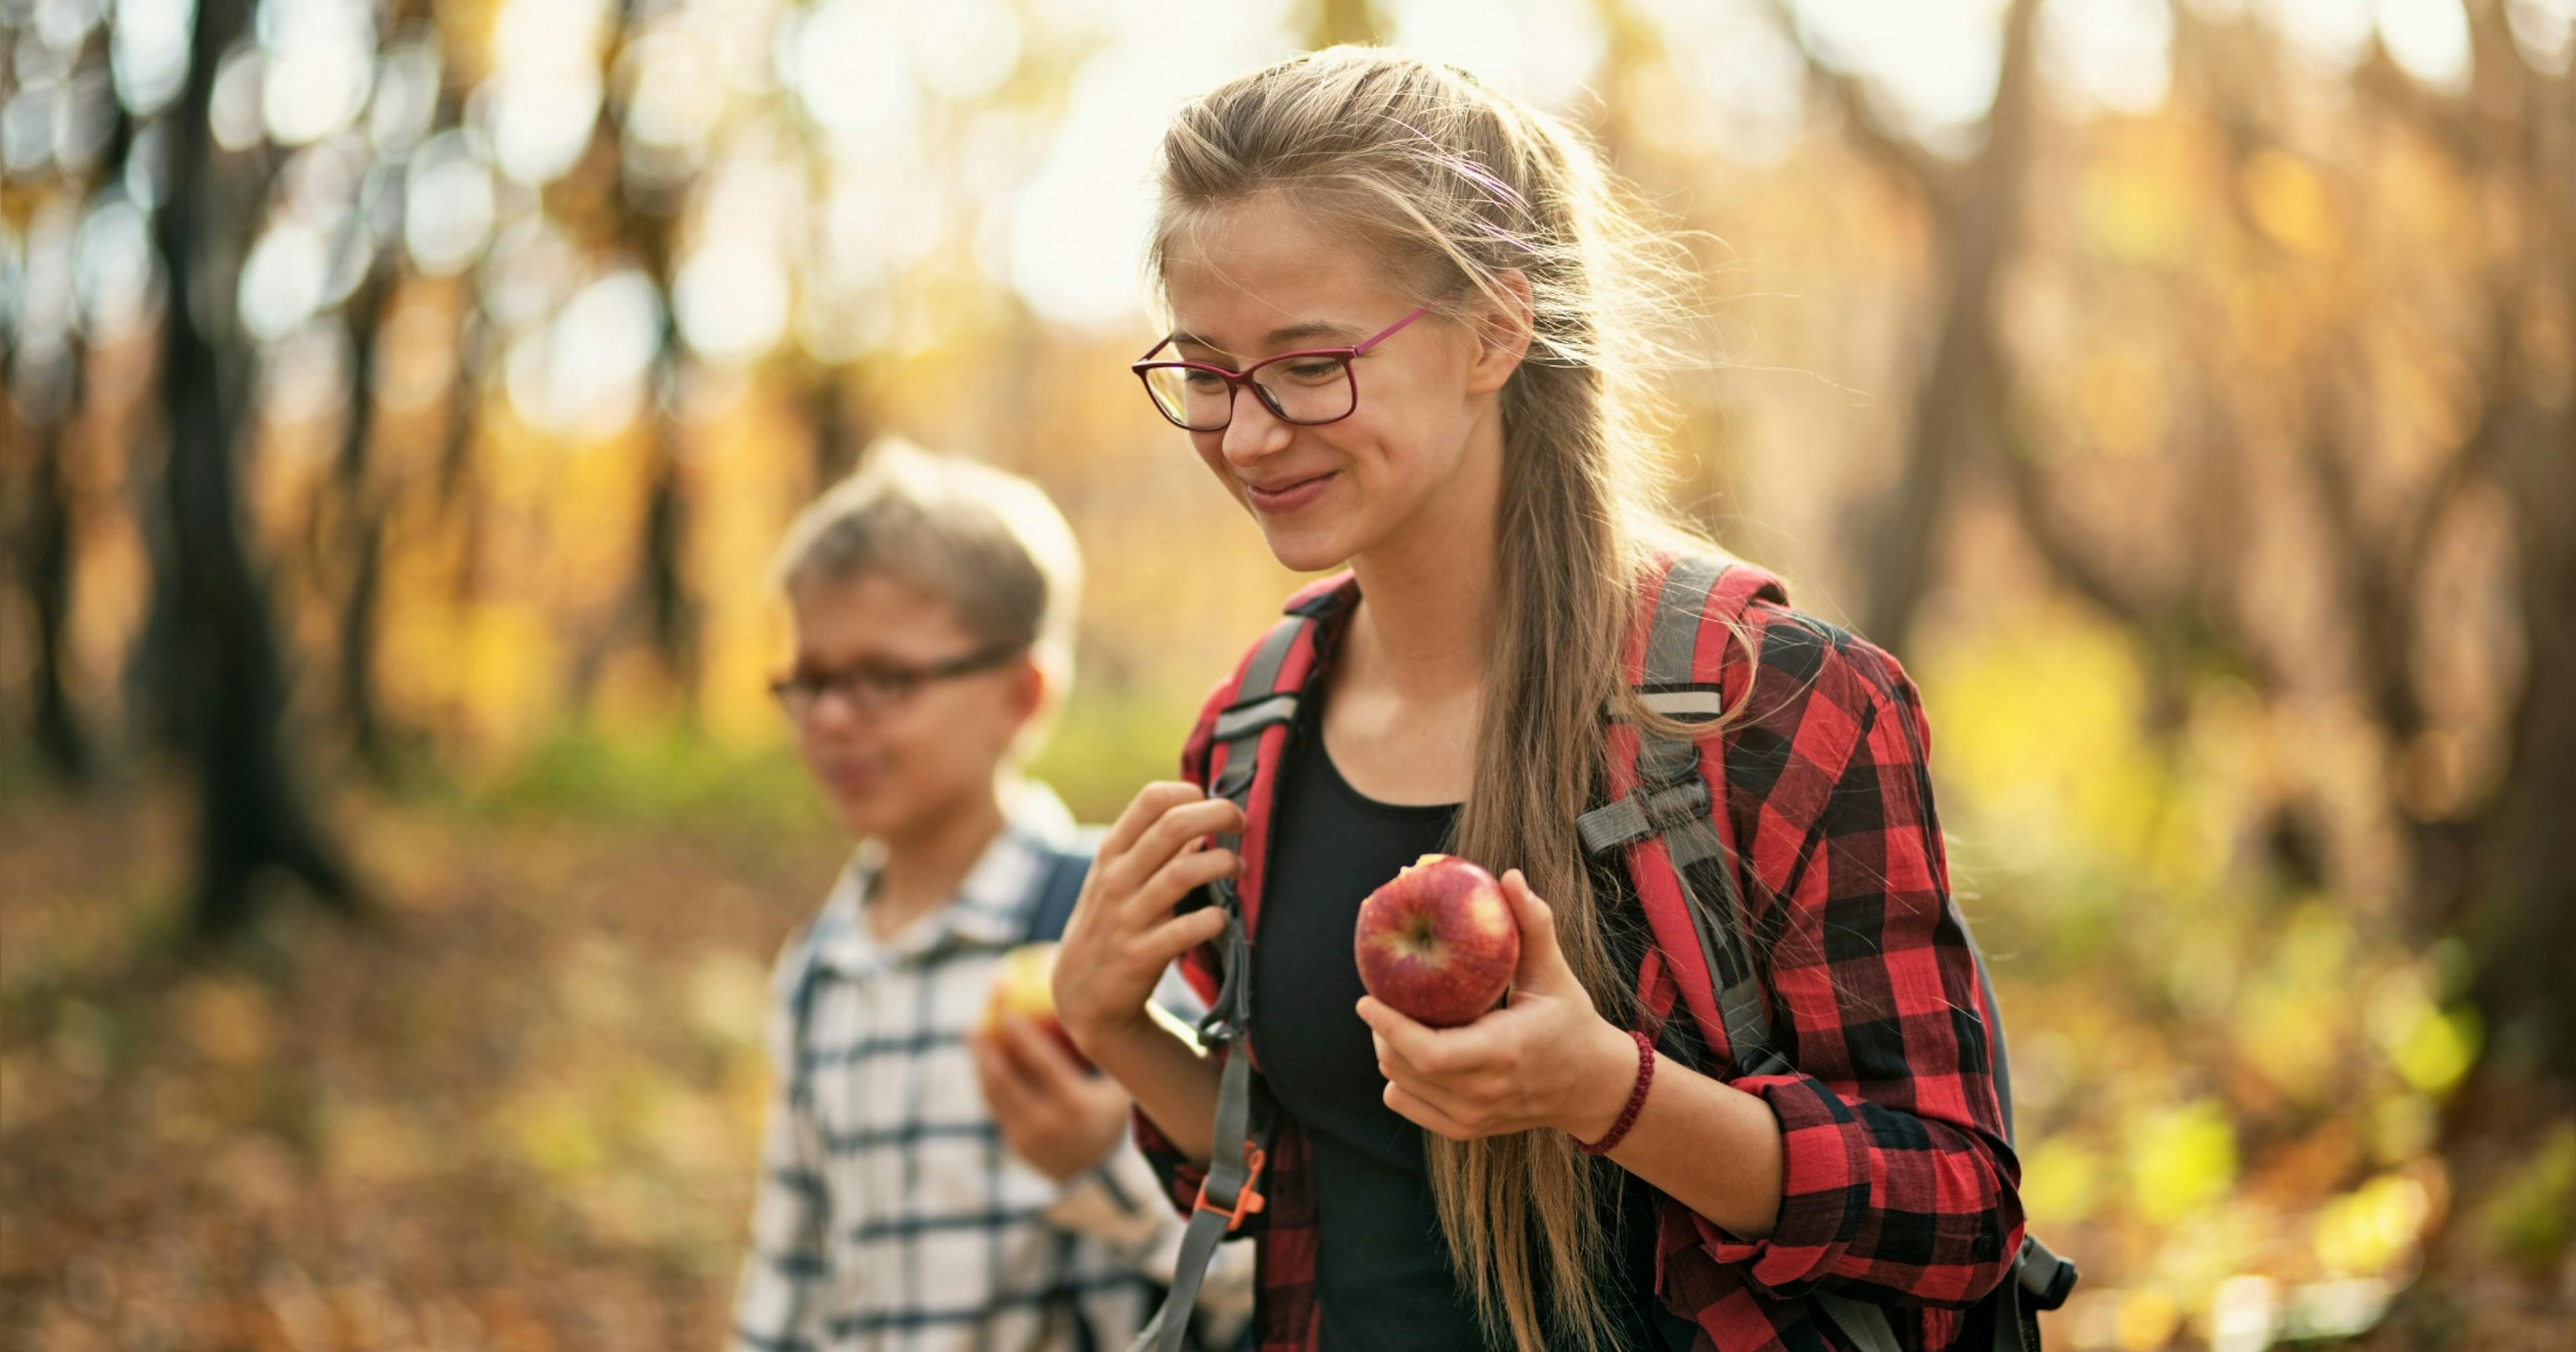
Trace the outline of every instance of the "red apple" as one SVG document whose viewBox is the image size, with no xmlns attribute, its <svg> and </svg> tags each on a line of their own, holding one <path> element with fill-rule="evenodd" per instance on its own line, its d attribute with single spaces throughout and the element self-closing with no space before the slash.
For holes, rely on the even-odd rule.
<svg viewBox="0 0 2576 1352">
<path fill-rule="evenodd" d="M 1057 946 L 1051 942 L 1017 946 L 1004 954 L 995 973 L 983 1014 L 981 1032 L 998 1038 L 1005 1016 L 1027 1019 L 1058 1042 L 1068 1055 L 1087 1068 L 1091 1064 L 1081 1055 L 1055 1014 L 1052 991 L 1052 972 Z"/>
<path fill-rule="evenodd" d="M 1438 1027 L 1463 1026 L 1492 1008 L 1508 990 L 1518 962 L 1520 943 L 1516 917 L 1494 876 L 1470 860 L 1428 853 L 1376 890 L 1362 903 L 1355 930 L 1355 955 L 1364 986 L 1377 999 L 1423 1024 Z"/>
</svg>

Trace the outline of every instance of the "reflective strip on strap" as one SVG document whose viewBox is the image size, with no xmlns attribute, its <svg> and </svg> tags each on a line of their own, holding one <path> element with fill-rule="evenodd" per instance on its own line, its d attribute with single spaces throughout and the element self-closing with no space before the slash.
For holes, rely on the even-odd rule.
<svg viewBox="0 0 2576 1352">
<path fill-rule="evenodd" d="M 1724 713 L 1723 696 L 1719 689 L 1638 690 L 1637 700 L 1648 712 L 1677 721 L 1692 722 L 1713 720 Z"/>
<path fill-rule="evenodd" d="M 1705 555 L 1678 559 L 1669 571 L 1660 590 L 1645 662 L 1645 685 L 1649 687 L 1673 687 L 1693 682 L 1698 633 L 1709 594 L 1727 564 Z"/>
<path fill-rule="evenodd" d="M 1277 683 L 1284 664 L 1302 631 L 1314 621 L 1302 615 L 1290 615 L 1278 621 L 1263 639 L 1246 668 L 1229 713 L 1268 706 L 1275 699 L 1285 700 L 1291 716 L 1295 710 L 1296 692 L 1277 692 Z M 1240 721 L 1228 732 L 1224 715 L 1219 716 L 1216 740 L 1226 748 L 1226 763 L 1211 790 L 1218 796 L 1233 798 L 1239 806 L 1248 806 L 1248 793 L 1257 768 L 1257 737 L 1277 720 L 1254 722 Z M 1227 849 L 1239 849 L 1239 839 L 1230 834 L 1219 837 L 1218 843 Z"/>
</svg>

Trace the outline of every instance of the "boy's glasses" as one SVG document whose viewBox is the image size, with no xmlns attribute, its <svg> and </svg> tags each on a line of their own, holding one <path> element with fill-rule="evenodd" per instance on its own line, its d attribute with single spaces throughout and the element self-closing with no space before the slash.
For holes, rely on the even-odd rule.
<svg viewBox="0 0 2576 1352">
<path fill-rule="evenodd" d="M 875 714 L 903 704 L 926 685 L 995 668 L 1024 651 L 1025 645 L 1007 642 L 939 662 L 923 664 L 867 663 L 831 670 L 803 668 L 771 682 L 771 691 L 784 711 L 799 722 L 811 716 L 827 694 L 839 693 L 856 713 Z"/>
<path fill-rule="evenodd" d="M 1352 363 L 1429 311 L 1426 307 L 1414 310 L 1379 333 L 1354 346 L 1296 351 L 1269 357 L 1239 372 L 1209 363 L 1184 361 L 1158 362 L 1151 360 L 1175 341 L 1169 335 L 1132 365 L 1159 412 L 1174 424 L 1194 432 L 1217 432 L 1230 425 L 1237 389 L 1248 386 L 1271 414 L 1286 423 L 1304 426 L 1328 424 L 1352 415 L 1358 398 Z"/>
</svg>

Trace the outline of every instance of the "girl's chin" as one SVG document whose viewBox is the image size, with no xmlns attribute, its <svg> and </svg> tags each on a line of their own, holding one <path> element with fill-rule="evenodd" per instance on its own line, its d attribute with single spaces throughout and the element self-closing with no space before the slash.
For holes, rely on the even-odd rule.
<svg viewBox="0 0 2576 1352">
<path fill-rule="evenodd" d="M 1298 525 L 1275 525 L 1265 521 L 1263 525 L 1265 540 L 1278 563 L 1291 571 L 1308 573 L 1325 571 L 1343 565 L 1354 553 L 1341 531 Z"/>
</svg>

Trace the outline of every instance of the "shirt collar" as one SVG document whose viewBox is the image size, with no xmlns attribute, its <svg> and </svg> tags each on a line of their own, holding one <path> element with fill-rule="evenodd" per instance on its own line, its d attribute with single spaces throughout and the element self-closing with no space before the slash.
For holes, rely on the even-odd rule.
<svg viewBox="0 0 2576 1352">
<path fill-rule="evenodd" d="M 858 844 L 824 905 L 817 959 L 845 973 L 855 973 L 875 964 L 925 956 L 952 944 L 1008 946 L 1025 934 L 1050 855 L 1070 847 L 1078 834 L 1074 817 L 1058 796 L 1043 783 L 1022 780 L 1004 788 L 1004 825 L 967 872 L 949 902 L 891 941 L 878 940 L 861 915 L 864 899 L 885 861 L 884 843 L 872 838 Z"/>
</svg>

